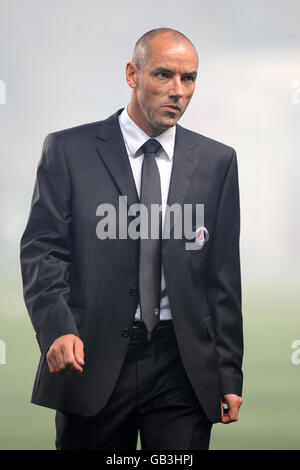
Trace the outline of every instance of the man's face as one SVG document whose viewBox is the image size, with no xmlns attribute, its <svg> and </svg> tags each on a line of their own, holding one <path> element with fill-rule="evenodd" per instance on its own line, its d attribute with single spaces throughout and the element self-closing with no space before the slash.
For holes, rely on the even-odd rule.
<svg viewBox="0 0 300 470">
<path fill-rule="evenodd" d="M 129 107 L 129 113 L 132 118 L 148 135 L 153 136 L 158 135 L 170 127 L 174 126 L 185 111 L 189 103 L 194 92 L 198 64 L 197 55 L 192 45 L 187 41 L 176 42 L 170 35 L 165 34 L 158 36 L 151 41 L 145 63 L 141 70 L 136 70 L 133 81 L 130 85 L 134 90 L 134 99 Z"/>
</svg>

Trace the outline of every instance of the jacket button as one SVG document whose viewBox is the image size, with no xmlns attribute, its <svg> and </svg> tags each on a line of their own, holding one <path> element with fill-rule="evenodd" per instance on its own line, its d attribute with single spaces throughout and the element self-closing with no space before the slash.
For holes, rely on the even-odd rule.
<svg viewBox="0 0 300 470">
<path fill-rule="evenodd" d="M 122 331 L 122 336 L 124 337 L 128 337 L 129 335 L 129 330 L 130 329 L 126 328 Z"/>
<path fill-rule="evenodd" d="M 131 288 L 129 292 L 131 296 L 137 296 L 138 292 L 138 289 L 136 288 Z"/>
</svg>

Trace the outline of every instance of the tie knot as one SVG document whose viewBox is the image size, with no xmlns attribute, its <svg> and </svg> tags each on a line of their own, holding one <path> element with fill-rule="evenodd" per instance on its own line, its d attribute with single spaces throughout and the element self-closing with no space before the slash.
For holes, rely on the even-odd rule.
<svg viewBox="0 0 300 470">
<path fill-rule="evenodd" d="M 153 139 L 150 139 L 144 143 L 141 147 L 142 150 L 145 155 L 155 155 L 161 147 L 161 145 L 157 140 Z"/>
</svg>

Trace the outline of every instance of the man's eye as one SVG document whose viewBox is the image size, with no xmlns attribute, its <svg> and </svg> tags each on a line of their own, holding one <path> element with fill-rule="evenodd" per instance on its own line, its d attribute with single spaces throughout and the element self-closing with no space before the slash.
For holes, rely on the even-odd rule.
<svg viewBox="0 0 300 470">
<path fill-rule="evenodd" d="M 195 81 L 195 77 L 192 75 L 187 75 L 189 76 L 185 76 L 184 79 L 183 77 L 184 81 L 191 82 Z"/>
<path fill-rule="evenodd" d="M 167 78 L 168 76 L 169 75 L 165 72 L 158 72 L 156 75 L 157 77 L 162 78 Z"/>
</svg>

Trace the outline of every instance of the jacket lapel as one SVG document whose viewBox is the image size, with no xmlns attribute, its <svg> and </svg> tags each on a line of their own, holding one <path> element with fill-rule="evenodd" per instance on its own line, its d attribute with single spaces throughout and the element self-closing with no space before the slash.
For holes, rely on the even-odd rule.
<svg viewBox="0 0 300 470">
<path fill-rule="evenodd" d="M 176 133 L 175 148 L 174 152 L 173 163 L 168 199 L 167 203 L 170 208 L 175 203 L 182 206 L 188 189 L 200 157 L 196 151 L 196 147 L 198 146 L 198 142 L 191 137 L 191 133 L 177 124 Z M 173 228 L 174 224 L 174 217 L 171 217 L 170 226 L 170 234 Z"/>
<path fill-rule="evenodd" d="M 121 109 L 104 121 L 103 121 L 97 134 L 98 140 L 97 148 L 99 155 L 119 190 L 122 195 L 126 195 L 128 206 L 139 202 L 139 198 L 137 192 L 126 148 L 119 124 L 118 118 L 123 109 Z"/>
</svg>

